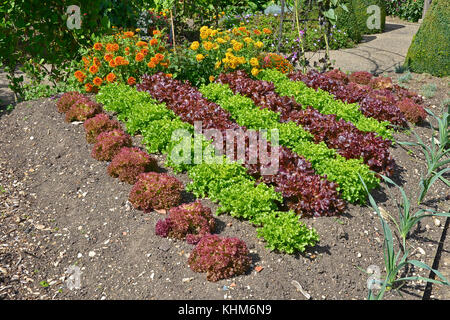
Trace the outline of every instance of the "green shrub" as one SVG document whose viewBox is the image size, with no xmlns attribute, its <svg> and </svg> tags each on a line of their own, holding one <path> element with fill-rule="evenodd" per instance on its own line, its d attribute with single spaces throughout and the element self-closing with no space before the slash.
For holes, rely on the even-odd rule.
<svg viewBox="0 0 450 320">
<path fill-rule="evenodd" d="M 427 13 L 422 24 L 413 39 L 410 47 L 406 56 L 405 63 L 413 72 L 422 73 L 426 72 L 439 77 L 450 75 L 450 2 L 447 0 L 436 0 L 432 2 L 431 7 Z"/>
<path fill-rule="evenodd" d="M 354 11 L 359 29 L 363 34 L 367 34 L 378 33 L 384 31 L 385 26 L 386 10 L 386 6 L 384 0 L 352 0 L 352 10 Z M 380 29 L 368 29 L 367 22 L 373 13 L 369 14 L 367 12 L 368 6 L 375 5 L 379 6 L 380 10 Z"/>
<path fill-rule="evenodd" d="M 346 0 L 345 5 L 347 6 L 348 12 L 339 7 L 335 10 L 337 17 L 337 27 L 346 30 L 349 36 L 354 42 L 359 43 L 362 38 L 361 30 L 358 26 L 358 22 L 350 0 Z"/>
</svg>

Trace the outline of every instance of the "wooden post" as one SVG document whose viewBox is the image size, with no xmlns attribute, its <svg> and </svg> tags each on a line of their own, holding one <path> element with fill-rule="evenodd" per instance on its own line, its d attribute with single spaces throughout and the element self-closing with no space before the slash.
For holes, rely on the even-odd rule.
<svg viewBox="0 0 450 320">
<path fill-rule="evenodd" d="M 277 53 L 280 53 L 280 49 L 282 38 L 283 28 L 284 12 L 285 4 L 285 0 L 281 0 L 281 12 L 279 28 L 279 37 L 277 47 Z"/>
<path fill-rule="evenodd" d="M 424 0 L 424 6 L 423 8 L 422 21 L 425 17 L 426 13 L 429 8 L 431 4 L 432 0 Z"/>
</svg>

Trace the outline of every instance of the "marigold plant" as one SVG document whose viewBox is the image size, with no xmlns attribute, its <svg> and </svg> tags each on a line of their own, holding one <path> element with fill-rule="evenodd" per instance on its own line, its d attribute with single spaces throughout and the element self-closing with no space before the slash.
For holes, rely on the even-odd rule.
<svg viewBox="0 0 450 320">
<path fill-rule="evenodd" d="M 132 142 L 130 136 L 121 130 L 115 128 L 115 130 L 104 132 L 98 135 L 96 139 L 97 142 L 95 144 L 92 151 L 92 157 L 100 161 L 111 161 L 121 148 L 126 146 L 131 147 Z"/>
<path fill-rule="evenodd" d="M 166 46 L 165 36 L 161 31 L 153 32 L 153 37 L 147 41 L 140 39 L 138 35 L 131 31 L 125 31 L 103 37 L 94 43 L 93 47 L 81 59 L 79 70 L 75 71 L 74 76 L 86 92 L 98 92 L 99 87 L 106 84 L 116 82 L 126 83 L 132 86 L 136 84 L 136 80 L 144 73 L 150 74 L 162 71 L 166 71 L 170 65 L 169 56 Z"/>
<path fill-rule="evenodd" d="M 157 171 L 157 164 L 156 160 L 147 153 L 135 147 L 123 147 L 119 152 L 112 160 L 107 169 L 109 175 L 113 177 L 118 177 L 122 181 L 131 184 L 135 183 L 139 174 L 149 171 Z"/>
<path fill-rule="evenodd" d="M 186 239 L 187 242 L 191 244 L 195 244 L 199 242 L 202 237 L 214 231 L 215 225 L 215 221 L 210 208 L 202 205 L 200 201 L 195 201 L 197 202 L 185 204 L 170 209 L 169 216 L 165 219 L 158 221 L 155 228 L 156 234 L 163 237 L 169 237 L 179 239 Z"/>
<path fill-rule="evenodd" d="M 115 129 L 120 129 L 121 127 L 119 122 L 115 120 L 111 120 L 107 114 L 103 113 L 99 113 L 94 117 L 88 119 L 84 122 L 84 126 L 86 134 L 86 138 L 87 142 L 91 144 L 96 142 L 97 137 L 101 132 L 111 131 Z"/>
<path fill-rule="evenodd" d="M 234 276 L 243 274 L 250 268 L 251 258 L 245 242 L 237 238 L 222 238 L 216 235 L 205 235 L 199 242 L 190 255 L 188 262 L 191 269 L 196 272 L 206 272 L 208 281 L 216 281 L 233 277 Z"/>
<path fill-rule="evenodd" d="M 177 179 L 166 174 L 151 172 L 139 174 L 137 181 L 129 193 L 129 202 L 137 209 L 142 210 L 145 212 L 150 212 L 155 209 L 157 210 L 162 209 L 169 209 L 180 204 L 181 200 L 181 193 L 184 188 L 183 184 Z"/>
<path fill-rule="evenodd" d="M 197 64 L 197 71 L 202 78 L 211 80 L 222 72 L 228 72 L 239 69 L 243 70 L 256 75 L 259 71 L 261 67 L 261 55 L 265 48 L 264 42 L 271 32 L 269 29 L 263 31 L 250 29 L 244 26 L 227 30 L 215 29 L 207 26 L 200 27 L 200 41 L 193 41 L 189 47 L 186 58 L 190 60 L 193 65 Z"/>
<path fill-rule="evenodd" d="M 285 74 L 289 73 L 293 71 L 293 67 L 291 63 L 281 55 L 274 53 L 267 53 L 262 59 L 262 68 L 267 69 L 276 69 L 281 72 Z M 255 72 L 252 69 L 252 75 L 256 76 Z"/>
</svg>

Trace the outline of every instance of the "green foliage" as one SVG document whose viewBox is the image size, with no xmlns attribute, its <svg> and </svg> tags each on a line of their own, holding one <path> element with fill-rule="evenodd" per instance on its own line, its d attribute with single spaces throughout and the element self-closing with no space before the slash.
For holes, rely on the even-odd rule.
<svg viewBox="0 0 450 320">
<path fill-rule="evenodd" d="M 344 2 L 348 10 L 346 11 L 341 8 L 336 8 L 337 20 L 337 27 L 346 30 L 349 36 L 354 42 L 358 43 L 362 40 L 362 36 L 360 28 L 358 26 L 358 22 L 352 5 L 351 0 L 348 0 Z"/>
<path fill-rule="evenodd" d="M 411 72 L 408 71 L 407 73 L 403 75 L 398 78 L 398 82 L 401 83 L 409 82 L 412 78 L 412 76 Z"/>
<path fill-rule="evenodd" d="M 264 214 L 269 214 L 278 208 L 277 203 L 283 200 L 281 194 L 274 191 L 273 187 L 270 187 L 265 184 L 259 184 L 255 186 L 255 182 L 248 180 L 244 180 L 233 184 L 222 190 L 218 196 L 220 206 L 215 213 L 220 214 L 227 211 L 233 217 L 246 219 L 255 224 L 260 224 L 262 223 L 261 219 Z"/>
<path fill-rule="evenodd" d="M 192 131 L 192 126 L 182 121 L 178 118 L 173 119 L 167 118 L 162 119 L 149 122 L 146 126 L 141 129 L 140 130 L 143 136 L 143 142 L 146 146 L 146 149 L 149 153 L 164 152 L 168 150 L 168 148 L 172 141 L 172 135 L 174 131 L 180 129 L 185 130 Z"/>
<path fill-rule="evenodd" d="M 450 30 L 450 2 L 445 0 L 434 0 L 425 17 L 423 22 L 414 37 L 405 59 L 405 65 L 409 67 L 411 71 L 419 73 L 429 73 L 435 76 L 441 77 L 450 75 L 450 33 L 447 31 Z"/>
<path fill-rule="evenodd" d="M 257 235 L 265 239 L 266 246 L 272 250 L 276 250 L 291 254 L 297 251 L 304 252 L 307 246 L 314 246 L 319 240 L 319 236 L 316 230 L 309 228 L 301 222 L 300 223 L 298 216 L 293 211 L 285 212 L 277 212 L 276 211 L 266 214 L 262 219 L 263 226 L 257 229 Z"/>
<path fill-rule="evenodd" d="M 422 202 L 432 184 L 439 179 L 449 187 L 450 187 L 450 181 L 444 178 L 444 174 L 450 171 L 448 165 L 450 161 L 446 156 L 450 153 L 449 144 L 450 146 L 448 125 L 449 119 L 448 106 L 446 111 L 444 108 L 442 117 L 436 116 L 431 110 L 425 109 L 436 121 L 438 124 L 438 134 L 434 129 L 431 139 L 431 146 L 424 143 L 424 142 L 417 133 L 413 131 L 414 135 L 416 136 L 417 142 L 404 142 L 398 141 L 399 145 L 414 146 L 419 146 L 426 159 L 427 169 L 426 174 L 421 176 L 420 185 L 420 192 L 418 200 L 418 205 Z M 434 142 L 437 138 L 438 143 Z M 443 166 L 444 168 L 440 170 Z"/>
<path fill-rule="evenodd" d="M 384 217 L 372 196 L 366 188 L 370 204 L 377 214 L 379 216 L 383 231 L 384 237 L 383 249 L 386 275 L 377 294 L 374 293 L 373 287 L 369 289 L 368 300 L 381 300 L 383 297 L 387 289 L 395 288 L 401 283 L 405 281 L 415 281 L 420 280 L 437 284 L 450 285 L 450 284 L 442 274 L 438 271 L 433 269 L 421 261 L 413 260 L 409 260 L 409 251 L 404 244 L 402 250 L 395 253 L 393 235 L 388 223 L 386 220 L 390 217 Z M 407 230 L 420 220 L 421 212 L 415 213 L 417 214 L 409 217 L 409 203 L 403 191 L 402 194 L 405 207 L 403 212 L 399 209 L 401 225 L 400 230 Z M 417 276 L 398 278 L 398 276 L 404 268 L 405 268 L 410 265 L 430 271 L 431 271 L 441 279 L 441 281 Z M 366 187 L 364 183 L 361 178 L 362 185 Z M 405 197 L 407 201 L 405 203 Z"/>
<path fill-rule="evenodd" d="M 352 0 L 352 8 L 355 14 L 358 25 L 360 30 L 362 34 L 366 34 L 379 33 L 383 31 L 385 27 L 386 9 L 385 0 Z M 372 5 L 377 5 L 380 9 L 380 29 L 369 29 L 367 25 L 368 20 L 370 21 L 370 17 L 375 14 L 373 11 L 367 14 L 368 7 Z"/>
<path fill-rule="evenodd" d="M 244 126 L 249 129 L 257 130 L 262 129 L 279 129 L 279 134 L 280 144 L 285 146 L 310 161 L 317 174 L 323 175 L 327 175 L 327 180 L 336 182 L 340 186 L 336 189 L 341 192 L 342 198 L 350 202 L 357 202 L 364 203 L 366 199 L 366 194 L 359 180 L 358 174 L 364 177 L 365 183 L 372 189 L 378 186 L 379 181 L 375 176 L 373 172 L 363 163 L 362 159 L 350 159 L 348 160 L 337 154 L 335 150 L 328 148 L 324 142 L 318 143 L 313 142 L 309 133 L 300 126 L 290 122 L 284 123 L 279 123 L 279 114 L 267 109 L 259 109 L 251 99 L 232 92 L 227 85 L 213 83 L 207 86 L 203 86 L 200 90 L 204 96 L 220 105 L 223 109 L 227 110 L 240 126 Z"/>
<path fill-rule="evenodd" d="M 176 115 L 170 110 L 168 110 L 164 104 L 159 104 L 154 101 L 140 104 L 135 104 L 128 115 L 126 122 L 126 128 L 129 133 L 133 135 L 137 133 L 142 129 L 145 129 L 152 122 L 157 120 L 168 119 L 175 119 Z"/>
<path fill-rule="evenodd" d="M 294 97 L 296 101 L 304 106 L 311 106 L 324 114 L 335 114 L 338 120 L 341 118 L 354 124 L 359 130 L 367 132 L 375 132 L 383 138 L 392 139 L 392 130 L 388 129 L 389 125 L 388 121 L 380 122 L 375 119 L 366 117 L 359 111 L 359 107 L 357 103 L 348 104 L 339 100 L 335 100 L 333 95 L 319 88 L 317 91 L 312 88 L 308 88 L 302 81 L 292 81 L 285 75 L 273 69 L 267 69 L 260 72 L 258 76 L 259 79 L 269 81 L 274 83 L 277 93 L 283 96 L 289 96 Z"/>
<path fill-rule="evenodd" d="M 396 16 L 408 21 L 412 22 L 416 22 L 422 18 L 423 9 L 424 5 L 424 0 L 386 0 L 386 15 Z"/>
</svg>

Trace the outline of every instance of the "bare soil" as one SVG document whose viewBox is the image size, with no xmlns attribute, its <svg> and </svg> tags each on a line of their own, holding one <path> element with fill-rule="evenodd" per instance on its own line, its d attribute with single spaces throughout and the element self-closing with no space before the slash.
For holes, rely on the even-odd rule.
<svg viewBox="0 0 450 320">
<path fill-rule="evenodd" d="M 251 270 L 245 275 L 213 283 L 206 281 L 206 275 L 193 272 L 187 264 L 187 258 L 193 247 L 185 243 L 156 236 L 154 230 L 156 222 L 165 216 L 155 212 L 145 214 L 132 208 L 127 200 L 131 186 L 109 176 L 106 171 L 107 163 L 94 160 L 90 155 L 92 146 L 86 143 L 82 124 L 65 124 L 63 116 L 56 111 L 55 100 L 42 99 L 17 104 L 12 111 L 0 113 L 0 299 L 273 299 L 307 299 L 291 282 L 295 279 L 313 299 L 366 299 L 368 274 L 362 271 L 374 264 L 384 271 L 383 252 L 383 235 L 379 219 L 370 207 L 349 205 L 345 213 L 338 217 L 324 217 L 304 220 L 307 224 L 316 228 L 320 235 L 320 242 L 303 254 L 291 255 L 270 252 L 256 236 L 256 229 L 248 223 L 223 215 L 217 217 L 218 235 L 242 238 L 250 248 L 253 261 Z M 433 265 L 441 236 L 448 224 L 444 218 L 426 218 L 413 231 L 408 244 L 414 258 Z M 414 200 L 418 196 L 420 174 L 425 170 L 424 157 L 417 148 L 406 149 L 397 145 L 390 149 L 398 167 L 394 178 Z M 431 189 L 423 206 L 441 211 L 450 211 L 450 190 L 439 180 Z M 373 193 L 379 205 L 393 215 L 397 214 L 395 201 L 401 199 L 399 191 L 384 184 Z M 425 283 L 418 281 L 404 286 L 399 290 L 387 292 L 386 299 L 423 299 Z M 449 83 L 437 78 L 430 77 L 422 81 L 437 83 L 436 95 L 428 101 L 432 110 L 440 114 L 440 103 L 448 97 Z M 450 279 L 450 241 L 448 235 L 439 252 L 439 270 Z M 74 265 L 81 268 L 81 288 L 70 290 L 67 286 L 67 269 Z M 434 284 L 431 289 L 431 299 L 450 299 L 450 289 Z M 430 141 L 432 132 L 428 123 L 412 128 L 426 141 Z M 414 142 L 414 135 L 407 132 L 395 134 L 398 140 Z M 409 269 L 409 275 L 430 276 L 427 270 Z M 418 74 L 408 85 L 413 89 L 422 85 Z M 171 172 L 164 165 L 164 157 L 158 156 L 161 170 Z M 183 202 L 190 202 L 195 198 L 186 192 Z M 215 211 L 216 205 L 204 198 L 203 202 Z M 190 182 L 186 175 L 176 175 L 185 183 Z M 140 137 L 134 137 L 134 144 L 140 146 Z"/>
</svg>

